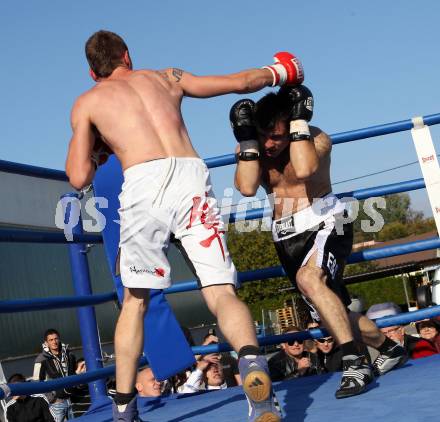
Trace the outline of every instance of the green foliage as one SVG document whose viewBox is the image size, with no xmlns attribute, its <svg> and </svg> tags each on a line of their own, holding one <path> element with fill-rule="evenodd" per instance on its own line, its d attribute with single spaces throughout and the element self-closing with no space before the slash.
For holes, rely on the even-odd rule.
<svg viewBox="0 0 440 422">
<path fill-rule="evenodd" d="M 413 235 L 425 233 L 436 230 L 436 227 L 434 218 L 429 218 L 425 219 L 421 218 L 416 218 L 407 224 L 408 230 L 408 235 Z"/>
<path fill-rule="evenodd" d="M 371 216 L 371 211 L 365 212 L 367 199 L 359 202 L 359 211 L 357 219 L 354 222 L 354 243 L 364 242 L 371 240 L 383 241 L 392 240 L 405 237 L 414 234 L 421 234 L 434 230 L 435 224 L 432 218 L 425 219 L 422 212 L 415 211 L 410 208 L 410 199 L 408 194 L 393 194 L 385 197 L 386 205 L 386 209 L 378 209 L 376 205 L 373 206 L 373 210 L 382 215 L 385 224 L 381 230 L 377 232 L 367 232 L 362 229 L 362 221 L 368 226 L 374 222 Z"/>
<path fill-rule="evenodd" d="M 349 276 L 373 271 L 379 266 L 373 261 L 366 261 L 364 262 L 357 263 L 355 264 L 351 264 L 346 266 L 344 272 L 344 276 Z"/>
<path fill-rule="evenodd" d="M 405 280 L 410 300 L 413 300 L 411 287 L 409 281 L 402 277 L 398 276 L 399 277 L 390 277 L 364 282 L 347 285 L 350 294 L 362 297 L 365 301 L 366 310 L 372 305 L 377 303 L 388 302 L 393 302 L 399 304 L 404 304 L 406 301 L 403 284 L 403 280 Z"/>
<path fill-rule="evenodd" d="M 397 239 L 407 237 L 409 234 L 408 227 L 409 226 L 399 221 L 395 221 L 385 225 L 380 232 L 376 236 L 378 241 L 385 241 Z"/>
<path fill-rule="evenodd" d="M 238 271 L 244 271 L 280 265 L 270 231 L 265 231 L 255 230 L 247 232 L 238 232 L 234 226 L 230 224 L 228 234 L 228 248 L 233 258 Z M 284 302 L 292 296 L 292 292 L 280 292 L 280 290 L 291 287 L 290 281 L 286 278 L 273 278 L 251 282 L 244 283 L 238 291 L 239 296 L 249 307 L 255 320 L 261 320 L 261 308 L 268 309 L 275 309 L 283 307 Z"/>
<path fill-rule="evenodd" d="M 381 213 L 386 223 L 393 222 L 397 222 L 406 223 L 411 216 L 410 209 L 410 199 L 408 193 L 389 195 L 385 197 L 386 203 L 386 207 Z"/>
</svg>

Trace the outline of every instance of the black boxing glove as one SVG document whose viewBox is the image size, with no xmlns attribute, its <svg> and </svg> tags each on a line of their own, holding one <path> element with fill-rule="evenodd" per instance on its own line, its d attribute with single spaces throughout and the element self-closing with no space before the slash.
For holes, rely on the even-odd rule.
<svg viewBox="0 0 440 422">
<path fill-rule="evenodd" d="M 234 135 L 240 146 L 240 152 L 237 157 L 241 160 L 249 161 L 258 159 L 259 155 L 259 147 L 256 127 L 254 121 L 255 102 L 250 99 L 243 99 L 236 102 L 231 108 L 229 116 Z"/>
<path fill-rule="evenodd" d="M 288 108 L 290 121 L 290 129 L 291 141 L 311 140 L 308 122 L 312 119 L 314 102 L 312 93 L 306 86 L 302 85 L 296 86 L 286 86 L 280 89 L 279 95 L 286 97 L 286 103 Z"/>
</svg>

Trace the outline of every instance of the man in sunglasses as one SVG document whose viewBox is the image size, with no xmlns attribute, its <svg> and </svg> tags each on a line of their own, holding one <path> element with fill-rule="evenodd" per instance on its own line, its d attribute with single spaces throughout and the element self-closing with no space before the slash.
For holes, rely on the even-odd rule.
<svg viewBox="0 0 440 422">
<path fill-rule="evenodd" d="M 268 363 L 270 374 L 272 381 L 279 381 L 317 374 L 318 372 L 316 365 L 317 363 L 317 359 L 315 355 L 305 350 L 305 349 L 303 340 L 289 340 L 289 341 L 281 344 L 282 351 L 280 351 L 270 358 Z M 292 325 L 283 330 L 283 334 L 299 332 L 300 331 L 298 327 Z"/>
<path fill-rule="evenodd" d="M 342 352 L 340 348 L 335 344 L 333 337 L 329 336 L 330 337 L 325 337 L 314 340 L 317 348 L 316 358 L 317 360 L 316 365 L 318 369 L 318 373 L 323 373 L 341 371 L 342 369 Z"/>
</svg>

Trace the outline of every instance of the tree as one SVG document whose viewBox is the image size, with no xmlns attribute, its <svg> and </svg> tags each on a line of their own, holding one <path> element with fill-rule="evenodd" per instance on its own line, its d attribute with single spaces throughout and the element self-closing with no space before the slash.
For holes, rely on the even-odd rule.
<svg viewBox="0 0 440 422">
<path fill-rule="evenodd" d="M 366 262 L 362 262 L 354 264 L 347 265 L 344 270 L 344 275 L 345 277 L 354 275 L 359 274 L 367 273 L 375 270 L 378 266 L 374 261 L 364 261 Z"/>
<path fill-rule="evenodd" d="M 409 194 L 396 194 L 385 196 L 385 209 L 380 209 L 375 203 L 369 210 L 367 200 L 371 203 L 372 199 L 359 201 L 359 212 L 354 224 L 354 242 L 357 243 L 372 240 L 386 241 L 407 236 L 411 234 L 422 233 L 431 230 L 432 224 L 429 219 L 423 219 L 423 212 L 415 211 L 410 208 L 411 204 Z M 364 227 L 374 223 L 372 216 L 374 212 L 378 213 L 382 216 L 384 223 L 383 227 L 377 231 L 365 231 L 362 226 L 362 221 L 364 221 Z M 413 231 L 410 227 L 414 227 Z"/>
<path fill-rule="evenodd" d="M 409 234 L 409 229 L 408 225 L 403 223 L 399 221 L 394 221 L 385 225 L 381 231 L 377 235 L 377 241 L 385 241 L 397 239 L 407 237 Z"/>
<path fill-rule="evenodd" d="M 228 248 L 239 272 L 280 265 L 270 231 L 262 231 L 259 229 L 246 232 L 240 232 L 236 230 L 235 225 L 230 225 L 228 233 Z M 280 292 L 281 289 L 292 288 L 290 281 L 286 278 L 272 278 L 270 279 L 256 281 L 243 284 L 238 291 L 239 297 L 248 304 L 255 319 L 260 319 L 261 315 L 261 308 L 274 309 L 282 307 L 284 302 L 292 296 L 292 292 Z"/>
</svg>

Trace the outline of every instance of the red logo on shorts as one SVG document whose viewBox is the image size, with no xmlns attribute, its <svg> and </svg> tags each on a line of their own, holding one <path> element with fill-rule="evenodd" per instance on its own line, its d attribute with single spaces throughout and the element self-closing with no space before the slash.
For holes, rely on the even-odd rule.
<svg viewBox="0 0 440 422">
<path fill-rule="evenodd" d="M 155 268 L 155 273 L 154 271 L 155 275 L 156 275 L 160 277 L 164 277 L 165 275 L 165 270 L 161 268 Z"/>
<path fill-rule="evenodd" d="M 213 241 L 217 239 L 220 247 L 223 258 L 225 261 L 225 255 L 221 237 L 219 236 L 226 231 L 218 229 L 219 223 L 217 216 L 210 207 L 207 200 L 206 200 L 201 209 L 200 210 L 200 206 L 202 199 L 198 196 L 193 198 L 193 206 L 191 210 L 190 221 L 186 228 L 189 229 L 193 224 L 198 216 L 204 228 L 208 230 L 213 230 L 214 232 L 212 235 L 202 241 L 199 242 L 200 245 L 206 248 L 210 247 Z M 205 191 L 205 197 L 207 198 L 207 194 Z"/>
</svg>

